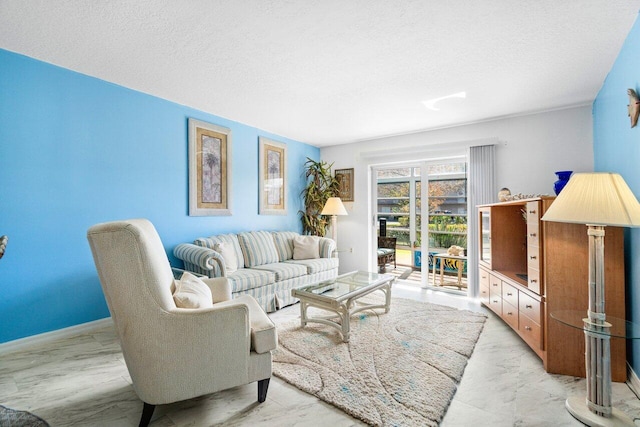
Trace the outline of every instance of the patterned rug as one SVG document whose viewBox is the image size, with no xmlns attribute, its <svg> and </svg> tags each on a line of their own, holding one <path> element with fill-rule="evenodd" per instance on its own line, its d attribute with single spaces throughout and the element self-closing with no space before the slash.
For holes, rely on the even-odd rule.
<svg viewBox="0 0 640 427">
<path fill-rule="evenodd" d="M 0 405 L 0 426 L 13 427 L 49 427 L 49 424 L 40 418 L 26 411 L 20 411 L 8 408 Z"/>
<path fill-rule="evenodd" d="M 288 322 L 278 327 L 279 347 L 274 354 L 273 373 L 292 385 L 337 407 L 354 417 L 374 426 L 437 426 L 448 408 L 486 320 L 486 315 L 437 305 L 392 297 L 391 310 L 386 314 L 380 309 L 361 312 L 351 317 L 351 335 L 349 343 L 343 343 L 339 331 L 329 326 L 311 322 L 301 329 L 299 320 Z"/>
</svg>

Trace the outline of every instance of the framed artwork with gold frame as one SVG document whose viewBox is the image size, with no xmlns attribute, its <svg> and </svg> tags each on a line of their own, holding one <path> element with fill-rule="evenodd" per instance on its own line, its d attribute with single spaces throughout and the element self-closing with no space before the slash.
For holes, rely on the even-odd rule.
<svg viewBox="0 0 640 427">
<path fill-rule="evenodd" d="M 231 156 L 232 152 L 231 129 L 189 118 L 188 123 L 189 132 L 188 153 L 189 181 L 189 216 L 205 216 L 232 215 L 231 180 Z"/>
<path fill-rule="evenodd" d="M 335 169 L 335 177 L 339 183 L 339 196 L 343 202 L 354 202 L 354 168 L 349 168 L 347 169 Z"/>
<path fill-rule="evenodd" d="M 286 215 L 287 201 L 287 176 L 286 172 L 287 164 L 287 149 L 286 144 L 268 139 L 269 138 L 259 137 L 259 214 L 266 215 Z"/>
</svg>

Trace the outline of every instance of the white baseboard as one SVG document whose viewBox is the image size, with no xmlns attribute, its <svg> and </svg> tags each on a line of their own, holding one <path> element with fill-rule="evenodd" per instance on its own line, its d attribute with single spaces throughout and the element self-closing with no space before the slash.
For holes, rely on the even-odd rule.
<svg viewBox="0 0 640 427">
<path fill-rule="evenodd" d="M 629 363 L 627 361 L 627 383 L 630 388 L 636 396 L 640 398 L 640 379 L 637 375 L 633 370 Z"/>
<path fill-rule="evenodd" d="M 89 333 L 93 331 L 109 325 L 113 325 L 112 317 L 108 317 L 94 321 L 85 323 L 62 329 L 15 340 L 0 344 L 0 355 L 1 355 L 13 352 L 26 350 L 33 346 L 46 344 L 55 340 L 72 336 L 84 333 Z"/>
</svg>

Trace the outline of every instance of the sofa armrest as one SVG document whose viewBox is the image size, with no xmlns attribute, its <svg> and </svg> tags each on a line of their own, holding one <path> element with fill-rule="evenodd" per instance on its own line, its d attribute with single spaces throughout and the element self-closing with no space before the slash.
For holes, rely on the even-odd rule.
<svg viewBox="0 0 640 427">
<path fill-rule="evenodd" d="M 186 269 L 207 275 L 209 277 L 226 277 L 226 269 L 224 260 L 221 254 L 211 249 L 188 243 L 184 243 L 176 246 L 173 251 L 174 256 L 184 262 Z"/>
<path fill-rule="evenodd" d="M 320 251 L 320 258 L 332 258 L 333 254 L 336 249 L 336 245 L 335 241 L 329 238 L 325 237 L 320 237 L 319 243 Z"/>
</svg>

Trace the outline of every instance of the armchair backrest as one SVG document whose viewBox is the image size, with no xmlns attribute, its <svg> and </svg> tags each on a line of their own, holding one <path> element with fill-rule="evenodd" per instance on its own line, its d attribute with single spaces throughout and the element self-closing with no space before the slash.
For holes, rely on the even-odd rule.
<svg viewBox="0 0 640 427">
<path fill-rule="evenodd" d="M 378 248 L 385 248 L 394 249 L 396 248 L 396 244 L 397 238 L 395 237 L 384 237 L 378 236 Z"/>
<path fill-rule="evenodd" d="M 93 226 L 88 230 L 87 235 L 103 290 L 114 322 L 119 330 L 125 329 L 128 322 L 153 322 L 160 312 L 176 308 L 172 297 L 173 275 L 165 250 L 155 228 L 147 219 L 136 219 L 98 224 Z"/>
</svg>

